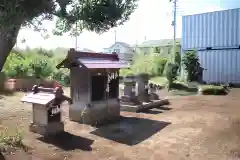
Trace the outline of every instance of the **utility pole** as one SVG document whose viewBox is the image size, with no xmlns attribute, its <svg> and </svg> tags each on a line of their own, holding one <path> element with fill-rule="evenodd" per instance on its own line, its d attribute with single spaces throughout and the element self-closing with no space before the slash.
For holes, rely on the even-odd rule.
<svg viewBox="0 0 240 160">
<path fill-rule="evenodd" d="M 176 47 L 176 20 L 177 10 L 176 12 L 177 8 L 177 0 L 172 0 L 173 2 L 173 19 L 172 23 L 173 29 L 173 62 L 175 62 Z"/>
</svg>

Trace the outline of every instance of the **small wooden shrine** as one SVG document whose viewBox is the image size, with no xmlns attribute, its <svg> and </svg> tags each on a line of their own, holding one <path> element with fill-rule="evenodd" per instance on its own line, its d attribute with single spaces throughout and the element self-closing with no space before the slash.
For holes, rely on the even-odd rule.
<svg viewBox="0 0 240 160">
<path fill-rule="evenodd" d="M 119 118 L 120 114 L 119 89 L 119 69 L 128 67 L 128 65 L 120 61 L 117 54 L 92 53 L 86 52 L 79 52 L 71 48 L 67 56 L 61 63 L 57 65 L 57 68 L 66 68 L 70 69 L 70 80 L 71 84 L 70 88 L 71 92 L 71 98 L 73 99 L 73 103 L 69 109 L 69 120 L 75 121 L 87 124 L 96 124 L 101 123 L 106 120 L 110 120 L 114 119 Z"/>
<path fill-rule="evenodd" d="M 58 87 L 54 88 L 44 88 L 36 85 L 34 86 L 33 87 L 32 92 L 24 96 L 21 100 L 23 102 L 30 103 L 32 104 L 33 120 L 30 126 L 30 131 L 46 136 L 56 134 L 64 131 L 64 125 L 62 121 L 61 110 L 61 105 L 63 101 L 68 101 L 71 105 L 72 101 L 71 98 L 68 97 L 63 94 L 63 89 Z"/>
</svg>

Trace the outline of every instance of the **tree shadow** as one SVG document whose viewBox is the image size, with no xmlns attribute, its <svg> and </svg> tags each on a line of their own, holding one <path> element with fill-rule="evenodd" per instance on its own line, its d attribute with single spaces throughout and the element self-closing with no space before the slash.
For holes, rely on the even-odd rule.
<svg viewBox="0 0 240 160">
<path fill-rule="evenodd" d="M 0 152 L 0 160 L 6 160 L 3 154 Z"/>
<path fill-rule="evenodd" d="M 140 106 L 125 105 L 122 105 L 121 107 L 121 111 L 136 113 L 136 112 L 139 113 L 154 114 L 156 115 L 159 114 L 163 113 L 163 111 L 167 111 L 173 109 L 169 107 L 164 107 L 167 105 L 160 105 L 162 106 L 156 105 L 155 108 L 150 109 L 141 111 L 142 112 L 137 112 L 137 108 Z"/>
<path fill-rule="evenodd" d="M 195 93 L 198 92 L 198 87 L 196 85 L 192 85 L 188 84 L 190 85 L 186 85 L 179 83 L 173 83 L 172 88 L 173 89 L 175 89 L 187 92 L 191 92 Z"/>
<path fill-rule="evenodd" d="M 174 109 L 173 108 L 161 106 L 155 108 L 157 108 L 157 109 L 166 111 L 170 110 Z"/>
<path fill-rule="evenodd" d="M 159 114 L 163 113 L 163 112 L 158 110 L 152 109 L 150 110 L 148 110 L 140 112 L 139 113 L 152 114 L 156 115 Z"/>
<path fill-rule="evenodd" d="M 40 137 L 37 139 L 45 143 L 51 144 L 66 151 L 68 151 L 78 149 L 85 151 L 90 151 L 92 150 L 91 145 L 93 144 L 94 140 L 93 140 L 86 138 L 75 135 L 72 134 L 64 131 L 64 132 L 58 134 L 54 136 L 42 137 Z"/>
<path fill-rule="evenodd" d="M 161 130 L 170 124 L 171 123 L 161 121 L 157 121 L 148 119 L 132 117 L 121 117 L 119 122 L 114 124 L 110 124 L 105 126 L 100 127 L 94 131 L 90 133 L 98 136 L 101 137 L 120 143 L 125 144 L 130 146 L 138 144 L 147 139 Z"/>
<path fill-rule="evenodd" d="M 4 98 L 4 96 L 14 96 L 16 94 L 14 92 L 8 91 L 4 91 L 0 90 L 0 97 Z"/>
</svg>

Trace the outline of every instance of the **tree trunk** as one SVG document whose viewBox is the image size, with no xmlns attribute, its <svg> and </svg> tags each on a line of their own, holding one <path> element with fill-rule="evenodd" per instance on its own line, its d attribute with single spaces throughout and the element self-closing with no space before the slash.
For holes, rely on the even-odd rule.
<svg viewBox="0 0 240 160">
<path fill-rule="evenodd" d="M 16 24 L 18 25 L 14 25 L 14 27 L 0 27 L 0 73 L 2 70 L 6 60 L 12 49 L 16 43 L 18 34 L 21 26 L 21 24 Z"/>
</svg>

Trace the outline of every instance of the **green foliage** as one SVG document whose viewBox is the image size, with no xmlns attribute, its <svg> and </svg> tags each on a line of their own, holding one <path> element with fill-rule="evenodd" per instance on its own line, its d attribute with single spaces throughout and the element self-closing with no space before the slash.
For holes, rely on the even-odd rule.
<svg viewBox="0 0 240 160">
<path fill-rule="evenodd" d="M 195 51 L 191 51 L 184 53 L 184 55 L 182 61 L 184 68 L 187 73 L 187 80 L 190 81 L 194 81 L 198 80 L 199 75 L 202 69 L 200 63 L 199 64 L 199 59 Z"/>
<path fill-rule="evenodd" d="M 27 26 L 32 26 L 36 31 L 45 30 L 42 25 L 42 21 L 46 19 L 48 20 L 52 20 L 54 15 L 58 18 L 56 22 L 56 29 L 53 33 L 60 34 L 65 33 L 69 31 L 76 32 L 76 29 L 81 31 L 83 29 L 87 29 L 93 31 L 99 32 L 106 31 L 111 28 L 122 24 L 129 19 L 130 14 L 135 10 L 136 6 L 136 0 L 119 0 L 115 1 L 103 0 L 93 0 L 89 1 L 73 0 L 24 0 L 21 1 L 10 0 L 6 1 L 0 2 L 1 12 L 1 19 L 0 21 L 2 25 L 10 27 L 15 25 L 13 24 L 21 24 Z M 75 27 L 76 22 L 78 22 L 79 26 Z"/>
<path fill-rule="evenodd" d="M 158 54 L 152 53 L 145 55 L 142 53 L 138 53 L 138 54 L 134 56 L 133 63 L 131 69 L 134 74 L 145 73 L 149 74 L 151 76 L 161 76 L 163 73 L 164 67 L 167 61 L 167 59 L 163 57 L 162 57 Z"/>
<path fill-rule="evenodd" d="M 165 86 L 167 84 L 167 80 L 166 77 L 162 77 L 158 76 L 159 77 L 152 77 L 150 80 L 151 83 L 157 84 L 161 86 Z"/>
<path fill-rule="evenodd" d="M 120 76 L 125 77 L 130 74 L 133 74 L 133 71 L 130 69 L 121 69 L 120 72 Z"/>
<path fill-rule="evenodd" d="M 2 131 L 0 131 L 0 152 L 4 152 L 8 150 L 8 148 L 13 148 L 17 147 L 19 148 L 24 147 L 23 142 L 22 144 L 23 137 L 21 132 L 17 129 L 14 133 L 15 134 L 10 134 L 8 130 L 6 129 Z"/>
<path fill-rule="evenodd" d="M 44 38 L 49 38 L 48 32 L 44 25 L 44 20 L 56 20 L 56 25 L 52 32 L 56 35 L 62 35 L 65 33 L 69 33 L 74 36 L 79 35 L 84 29 L 87 30 L 94 31 L 98 33 L 102 33 L 109 30 L 111 28 L 121 25 L 128 20 L 130 16 L 137 6 L 137 0 L 77 0 L 4 0 L 0 2 L 0 25 L 1 41 L 5 41 L 1 46 L 2 48 L 0 54 L 1 57 L 0 62 L 0 71 L 2 70 L 6 60 L 16 42 L 15 39 L 17 39 L 18 34 L 21 27 L 28 27 L 32 28 L 36 31 L 39 31 Z M 7 40 L 5 42 L 6 36 L 8 36 Z"/>
<path fill-rule="evenodd" d="M 68 70 L 60 69 L 62 70 L 57 70 L 52 73 L 52 79 L 58 81 L 61 85 L 68 86 L 70 83 L 70 78 Z"/>
<path fill-rule="evenodd" d="M 200 85 L 200 90 L 201 94 L 206 95 L 224 95 L 228 94 L 228 93 L 227 89 L 223 86 L 207 85 L 202 85 L 201 87 Z"/>
<path fill-rule="evenodd" d="M 67 69 L 63 69 L 57 70 L 55 66 L 65 57 L 61 57 L 53 55 L 49 57 L 48 53 L 52 53 L 55 51 L 44 51 L 44 54 L 40 53 L 41 49 L 31 49 L 33 50 L 22 51 L 12 52 L 9 56 L 6 62 L 3 70 L 7 77 L 12 78 L 20 78 L 33 77 L 39 79 L 52 79 L 57 81 L 63 85 L 69 85 L 70 83 L 69 72 Z"/>
<path fill-rule="evenodd" d="M 50 66 L 51 62 L 49 60 L 45 59 L 34 59 L 30 61 L 29 65 L 32 71 L 32 76 L 39 79 L 43 79 L 46 78 L 50 76 L 53 70 L 52 66 Z"/>
<path fill-rule="evenodd" d="M 177 78 L 178 74 L 178 70 L 179 66 L 176 64 L 174 64 L 170 62 L 168 64 L 167 62 L 166 71 L 166 77 L 168 81 L 168 88 L 169 90 L 172 89 L 173 83 Z"/>
<path fill-rule="evenodd" d="M 175 55 L 175 63 L 179 66 L 179 70 L 181 66 L 181 56 L 180 52 L 176 52 Z"/>
<path fill-rule="evenodd" d="M 14 77 L 21 78 L 26 77 L 28 76 L 30 72 L 29 71 L 30 68 L 28 67 L 28 63 L 24 56 L 18 53 L 11 53 L 7 60 L 7 62 L 6 62 L 3 70 L 6 74 L 6 75 L 10 77 Z"/>
</svg>

